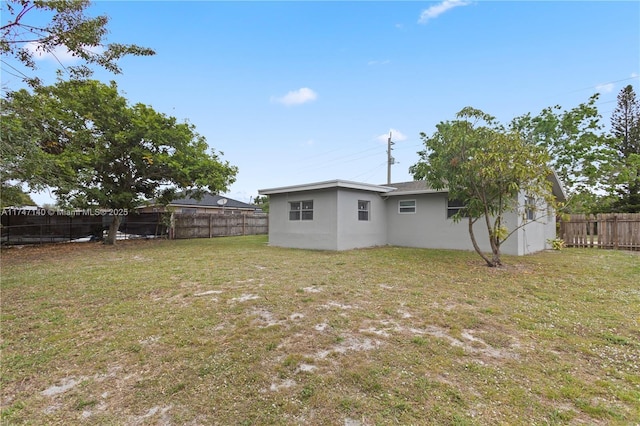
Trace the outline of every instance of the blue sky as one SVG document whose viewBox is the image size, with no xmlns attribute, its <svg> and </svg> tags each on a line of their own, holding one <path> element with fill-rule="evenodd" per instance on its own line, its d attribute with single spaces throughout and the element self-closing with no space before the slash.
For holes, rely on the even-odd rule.
<svg viewBox="0 0 640 426">
<path fill-rule="evenodd" d="M 110 16 L 108 42 L 134 43 L 156 49 L 155 57 L 130 57 L 122 60 L 123 75 L 96 72 L 95 77 L 104 81 L 115 80 L 127 100 L 151 105 L 155 110 L 192 122 L 213 148 L 224 153 L 224 159 L 239 167 L 239 175 L 226 195 L 245 202 L 256 196 L 258 189 L 336 179 L 386 183 L 386 139 L 392 130 L 396 163 L 392 168 L 392 182 L 412 180 L 407 169 L 419 159 L 417 153 L 422 147 L 419 132 L 433 133 L 438 122 L 450 119 L 464 106 L 473 106 L 497 117 L 503 123 L 528 112 L 536 114 L 546 106 L 559 105 L 569 110 L 599 91 L 599 109 L 607 124 L 621 88 L 631 83 L 640 96 L 640 2 L 450 1 L 440 2 L 356 2 L 326 1 L 252 2 L 100 1 L 93 4 L 91 12 Z M 53 73 L 46 57 L 39 60 L 41 74 Z M 47 202 L 47 193 L 34 196 L 36 202 Z"/>
</svg>

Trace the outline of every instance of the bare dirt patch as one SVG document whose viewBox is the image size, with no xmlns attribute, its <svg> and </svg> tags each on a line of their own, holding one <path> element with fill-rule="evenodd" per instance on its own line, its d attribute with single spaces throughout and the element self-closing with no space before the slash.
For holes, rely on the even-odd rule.
<svg viewBox="0 0 640 426">
<path fill-rule="evenodd" d="M 54 385 L 42 391 L 42 395 L 47 396 L 54 396 L 66 392 L 70 390 L 78 384 L 82 380 L 74 377 L 67 377 L 62 379 L 61 379 L 59 384 Z"/>
</svg>

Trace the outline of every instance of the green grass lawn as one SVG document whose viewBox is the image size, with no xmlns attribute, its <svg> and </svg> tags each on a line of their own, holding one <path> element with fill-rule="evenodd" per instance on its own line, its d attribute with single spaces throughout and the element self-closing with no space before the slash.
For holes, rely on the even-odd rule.
<svg viewBox="0 0 640 426">
<path fill-rule="evenodd" d="M 309 251 L 268 247 L 264 236 L 193 240 L 127 242 L 113 248 L 95 243 L 3 249 L 1 279 L 1 403 L 3 424 L 73 424 L 250 425 L 505 424 L 634 424 L 640 422 L 640 253 L 619 251 L 569 249 L 523 257 L 504 257 L 506 268 L 486 268 L 476 253 L 388 247 L 339 252 Z"/>
</svg>

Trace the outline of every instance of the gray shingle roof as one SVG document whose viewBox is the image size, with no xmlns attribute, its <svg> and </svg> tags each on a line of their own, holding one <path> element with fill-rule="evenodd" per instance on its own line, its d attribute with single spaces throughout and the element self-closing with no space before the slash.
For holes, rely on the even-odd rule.
<svg viewBox="0 0 640 426">
<path fill-rule="evenodd" d="M 385 196 L 405 195 L 420 194 L 428 193 L 447 192 L 446 188 L 442 190 L 438 190 L 431 188 L 425 180 L 420 180 L 418 181 L 414 181 L 394 183 L 384 186 L 396 188 L 394 190 L 385 194 Z"/>
<path fill-rule="evenodd" d="M 425 180 L 420 180 L 418 181 L 413 181 L 405 182 L 393 183 L 384 186 L 388 186 L 396 188 L 394 192 L 418 191 L 423 191 L 421 190 L 428 191 L 432 189 Z"/>
<path fill-rule="evenodd" d="M 255 210 L 256 206 L 232 199 L 228 197 L 210 194 L 206 194 L 199 200 L 192 198 L 181 198 L 173 200 L 169 205 L 191 206 L 210 207 L 210 206 L 217 207 L 223 207 L 218 204 L 218 200 L 225 199 L 228 201 L 224 206 L 226 208 L 231 208 L 248 209 Z"/>
</svg>

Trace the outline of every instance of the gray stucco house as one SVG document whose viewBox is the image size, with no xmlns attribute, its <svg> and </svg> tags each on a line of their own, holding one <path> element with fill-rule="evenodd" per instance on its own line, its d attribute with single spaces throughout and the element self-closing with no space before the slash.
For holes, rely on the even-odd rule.
<svg viewBox="0 0 640 426">
<path fill-rule="evenodd" d="M 468 231 L 468 223 L 465 219 L 456 224 L 451 218 L 462 206 L 454 200 L 449 200 L 447 190 L 436 190 L 428 187 L 425 180 L 384 185 L 378 185 L 342 180 L 333 180 L 307 184 L 259 190 L 260 195 L 269 195 L 269 244 L 275 246 L 310 249 L 341 250 L 387 245 L 427 248 L 473 250 Z M 536 203 L 536 208 L 510 213 L 505 216 L 507 228 L 512 229 L 526 220 L 527 224 L 515 232 L 502 246 L 503 254 L 522 255 L 536 252 L 549 248 L 547 240 L 556 238 L 556 215 L 553 209 L 536 200 L 528 199 L 522 193 L 519 205 Z M 483 250 L 490 251 L 486 227 L 479 221 L 474 228 L 477 240 Z M 552 176 L 554 196 L 563 202 L 565 194 L 556 176 Z"/>
</svg>

